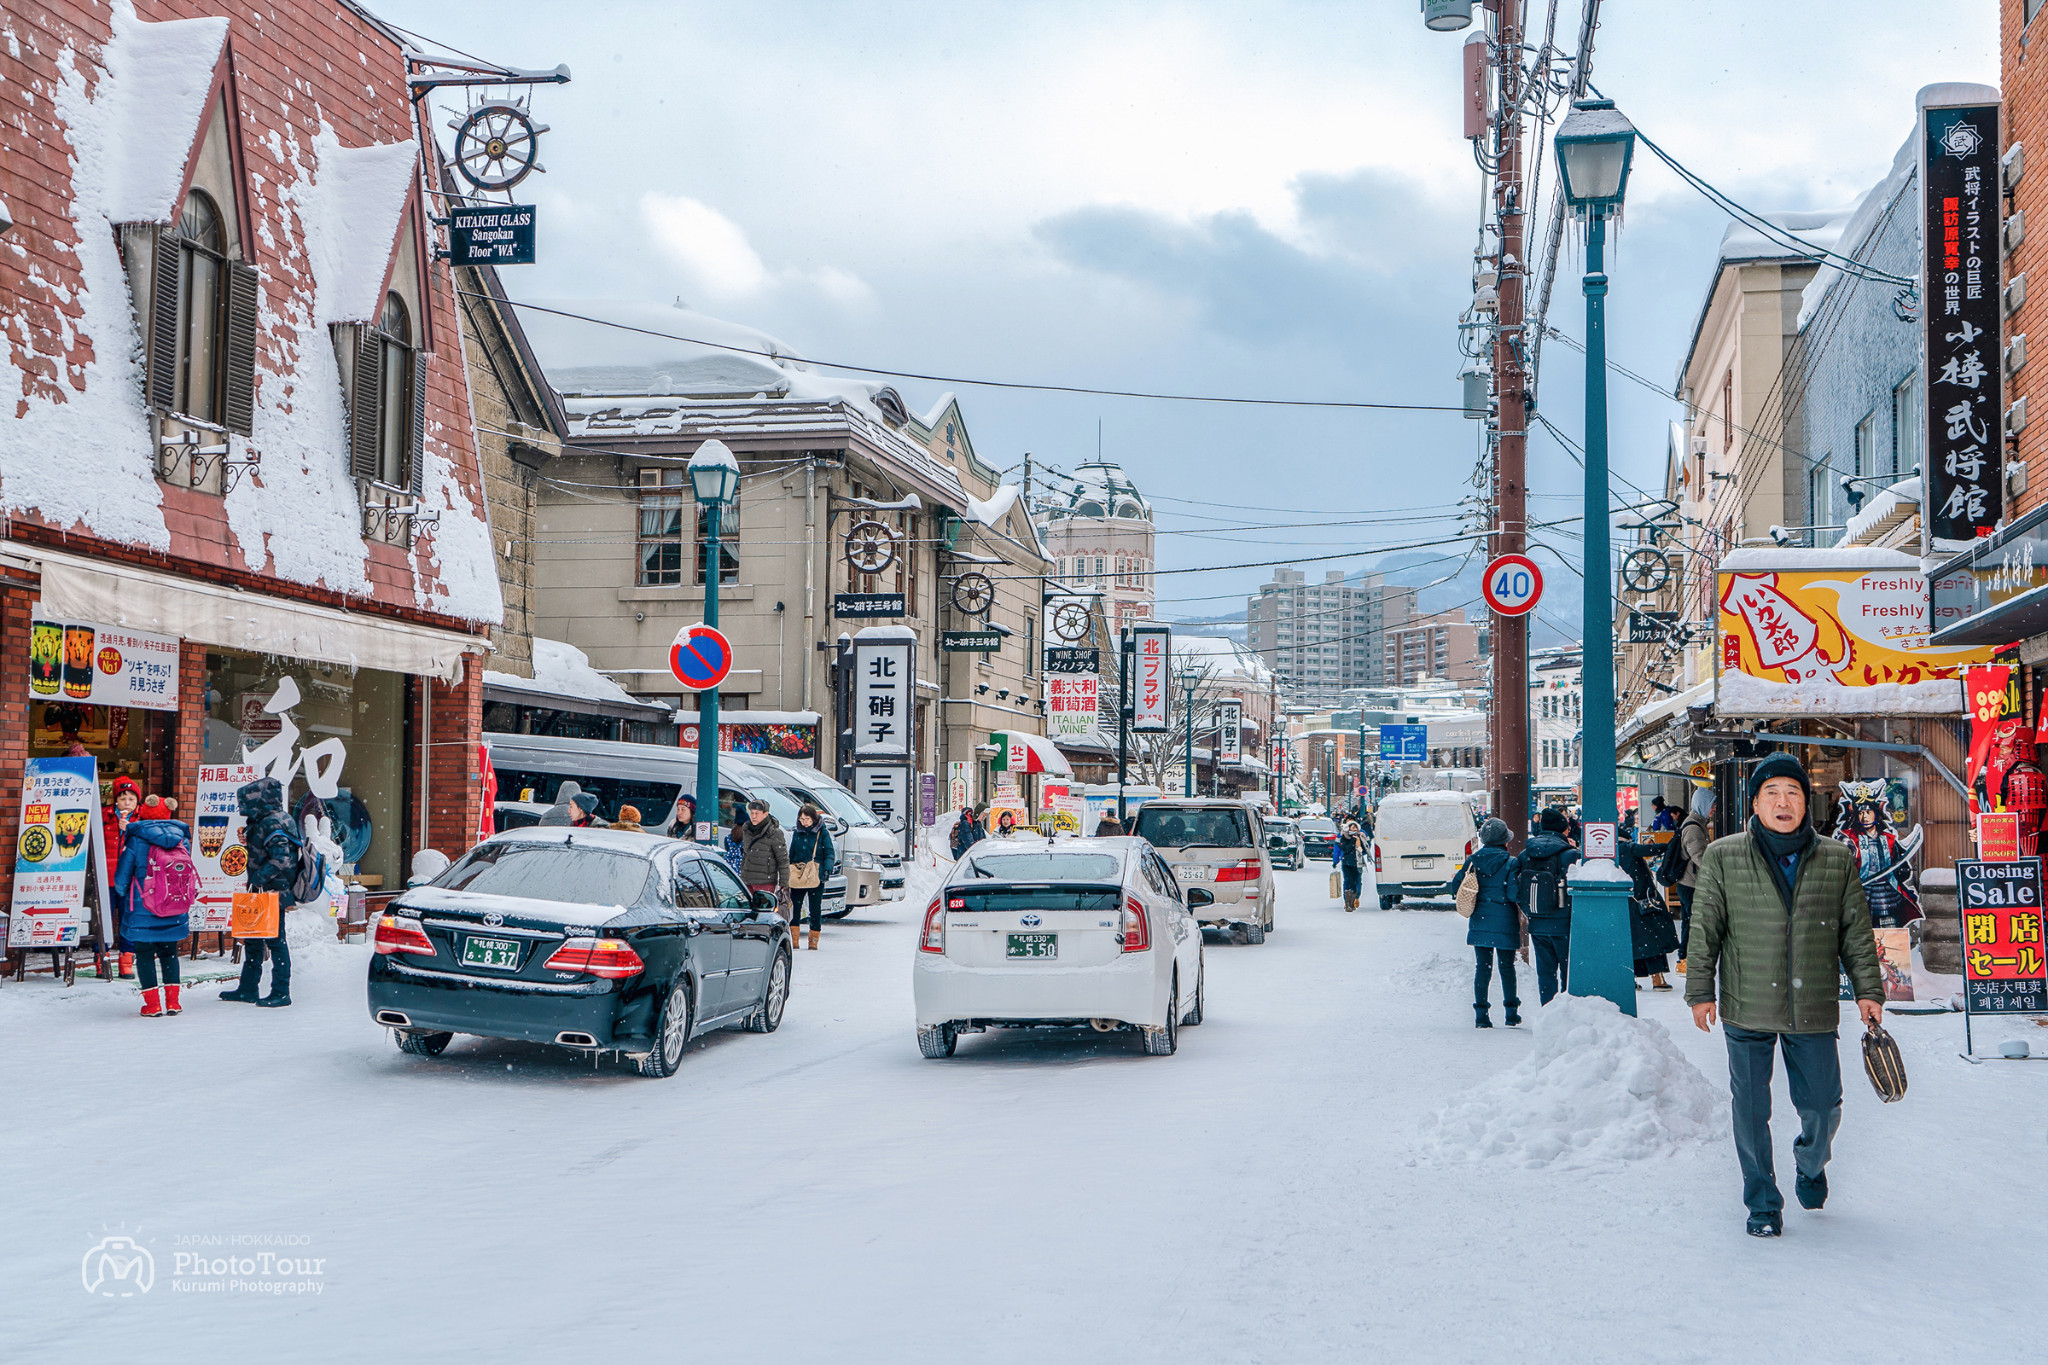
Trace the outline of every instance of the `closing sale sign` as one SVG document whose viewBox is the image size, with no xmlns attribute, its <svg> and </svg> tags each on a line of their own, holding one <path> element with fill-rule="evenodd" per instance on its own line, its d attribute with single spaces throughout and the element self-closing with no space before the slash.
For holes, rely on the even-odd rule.
<svg viewBox="0 0 2048 1365">
<path fill-rule="evenodd" d="M 1974 1013 L 2048 1013 L 2048 945 L 2044 945 L 2043 910 L 2043 863 L 2039 857 L 2006 861 L 1958 860 L 1955 865 L 1961 925 L 1966 1009 Z"/>
</svg>

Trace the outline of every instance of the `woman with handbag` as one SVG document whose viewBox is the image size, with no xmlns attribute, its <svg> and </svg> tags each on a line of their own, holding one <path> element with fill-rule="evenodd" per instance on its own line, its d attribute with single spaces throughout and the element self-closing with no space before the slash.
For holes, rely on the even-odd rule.
<svg viewBox="0 0 2048 1365">
<path fill-rule="evenodd" d="M 822 812 L 813 805 L 807 804 L 799 811 L 795 831 L 789 842 L 789 882 L 792 901 L 791 925 L 793 934 L 801 923 L 807 902 L 809 907 L 808 949 L 817 950 L 821 932 L 823 890 L 835 867 L 835 850 L 829 833 L 823 825 Z"/>
<path fill-rule="evenodd" d="M 1333 845 L 1333 878 L 1337 883 L 1347 913 L 1356 911 L 1362 891 L 1362 868 L 1369 856 L 1367 844 L 1358 822 L 1354 820 L 1346 823 L 1343 832 Z"/>
<path fill-rule="evenodd" d="M 1515 1028 L 1521 1024 L 1514 959 L 1517 951 L 1523 947 L 1524 929 L 1516 884 L 1517 859 L 1505 850 L 1510 834 L 1505 822 L 1490 817 L 1479 830 L 1482 847 L 1460 867 L 1450 886 L 1459 911 L 1470 919 L 1466 942 L 1475 949 L 1474 1003 L 1476 1028 L 1491 1028 L 1489 986 L 1496 961 L 1500 975 L 1506 1026 Z"/>
<path fill-rule="evenodd" d="M 1641 845 L 1631 840 L 1618 841 L 1619 867 L 1633 878 L 1631 913 L 1633 973 L 1636 977 L 1650 976 L 1653 990 L 1669 992 L 1672 988 L 1665 975 L 1670 970 L 1668 955 L 1680 947 L 1674 920 L 1652 875 L 1646 852 L 1657 847 Z"/>
</svg>

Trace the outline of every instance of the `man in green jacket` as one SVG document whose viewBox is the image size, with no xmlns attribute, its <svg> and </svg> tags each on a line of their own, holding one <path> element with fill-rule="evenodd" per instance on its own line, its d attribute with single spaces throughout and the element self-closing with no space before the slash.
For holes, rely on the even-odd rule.
<svg viewBox="0 0 2048 1365">
<path fill-rule="evenodd" d="M 1791 1096 L 1802 1126 L 1794 1145 L 1797 1196 L 1803 1208 L 1820 1209 L 1828 1196 L 1825 1168 L 1841 1115 L 1842 1087 L 1837 1028 L 1839 1021 L 1838 967 L 1847 970 L 1863 1021 L 1879 1021 L 1884 999 L 1879 961 L 1854 857 L 1842 843 L 1818 837 L 1810 821 L 1811 781 L 1796 757 L 1781 751 L 1763 759 L 1747 784 L 1752 815 L 1745 832 L 1712 842 L 1699 864 L 1687 954 L 1687 997 L 1699 1029 L 1710 1031 L 1719 1014 L 1728 1050 L 1735 1141 L 1743 1175 L 1750 1236 L 1781 1236 L 1783 1199 L 1776 1182 L 1769 1127 L 1774 1050 L 1782 1046 Z"/>
</svg>

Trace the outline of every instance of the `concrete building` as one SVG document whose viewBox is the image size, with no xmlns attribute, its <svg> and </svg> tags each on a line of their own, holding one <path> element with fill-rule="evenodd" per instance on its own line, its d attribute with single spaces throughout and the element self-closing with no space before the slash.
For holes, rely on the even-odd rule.
<svg viewBox="0 0 2048 1365">
<path fill-rule="evenodd" d="M 1532 789 L 1538 802 L 1576 804 L 1580 782 L 1583 711 L 1580 651 L 1574 650 L 1550 655 L 1532 667 L 1529 683 L 1529 714 L 1532 721 L 1534 756 Z"/>
<path fill-rule="evenodd" d="M 1390 621 L 1405 621 L 1412 607 L 1413 589 L 1388 589 L 1376 573 L 1349 580 L 1341 570 L 1328 570 L 1321 583 L 1310 583 L 1302 570 L 1282 569 L 1247 602 L 1247 644 L 1272 667 L 1292 705 L 1324 707 L 1336 706 L 1343 690 L 1382 682 L 1382 635 Z"/>
<path fill-rule="evenodd" d="M 1115 462 L 1099 459 L 1080 466 L 1063 488 L 1041 500 L 1032 511 L 1057 580 L 1071 588 L 1100 593 L 1101 608 L 1113 636 L 1132 621 L 1150 619 L 1154 612 L 1155 543 L 1151 506 Z"/>
<path fill-rule="evenodd" d="M 1388 685 L 1412 686 L 1429 677 L 1461 682 L 1480 682 L 1485 678 L 1489 636 L 1486 625 L 1469 622 L 1463 610 L 1451 610 L 1420 617 L 1400 624 L 1388 625 L 1383 634 L 1383 659 L 1381 674 Z"/>
</svg>

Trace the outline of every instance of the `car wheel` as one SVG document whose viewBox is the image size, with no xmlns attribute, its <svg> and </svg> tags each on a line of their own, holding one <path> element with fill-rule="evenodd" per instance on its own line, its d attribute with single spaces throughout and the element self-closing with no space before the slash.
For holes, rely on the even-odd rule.
<svg viewBox="0 0 2048 1365">
<path fill-rule="evenodd" d="M 657 1025 L 653 1048 L 638 1061 L 638 1068 L 643 1077 L 666 1078 L 674 1075 L 679 1066 L 690 1036 L 692 1005 L 687 978 L 679 978 L 665 1001 Z"/>
<path fill-rule="evenodd" d="M 1248 944 L 1262 944 L 1265 940 L 1267 931 L 1266 926 L 1260 923 L 1255 922 L 1246 925 L 1244 932 L 1244 941 Z"/>
<path fill-rule="evenodd" d="M 922 1056 L 928 1059 L 944 1059 L 954 1056 L 959 1034 L 957 1025 L 950 1021 L 936 1026 L 919 1026 L 917 1030 L 918 1043 Z"/>
<path fill-rule="evenodd" d="M 1173 1055 L 1176 1049 L 1179 1006 L 1177 969 L 1170 990 L 1165 1026 L 1156 1028 L 1145 1028 L 1141 1030 L 1145 1054 L 1159 1056 Z"/>
<path fill-rule="evenodd" d="M 1384 911 L 1391 911 L 1399 902 L 1399 897 L 1386 895 L 1383 895 L 1379 897 L 1380 903 L 1380 908 Z"/>
<path fill-rule="evenodd" d="M 787 949 L 779 949 L 771 966 L 762 1002 L 755 1012 L 748 1017 L 745 1026 L 748 1031 L 759 1033 L 771 1033 L 779 1027 L 786 1004 L 791 974 L 791 956 Z"/>
<path fill-rule="evenodd" d="M 1203 1022 L 1205 1002 L 1205 959 L 1198 955 L 1198 970 L 1197 985 L 1193 1007 L 1182 1021 L 1183 1026 L 1198 1026 Z"/>
<path fill-rule="evenodd" d="M 397 1046 L 401 1051 L 410 1055 L 425 1057 L 437 1057 L 443 1053 L 454 1036 L 452 1032 L 433 1032 L 401 1031 L 396 1034 Z"/>
</svg>

